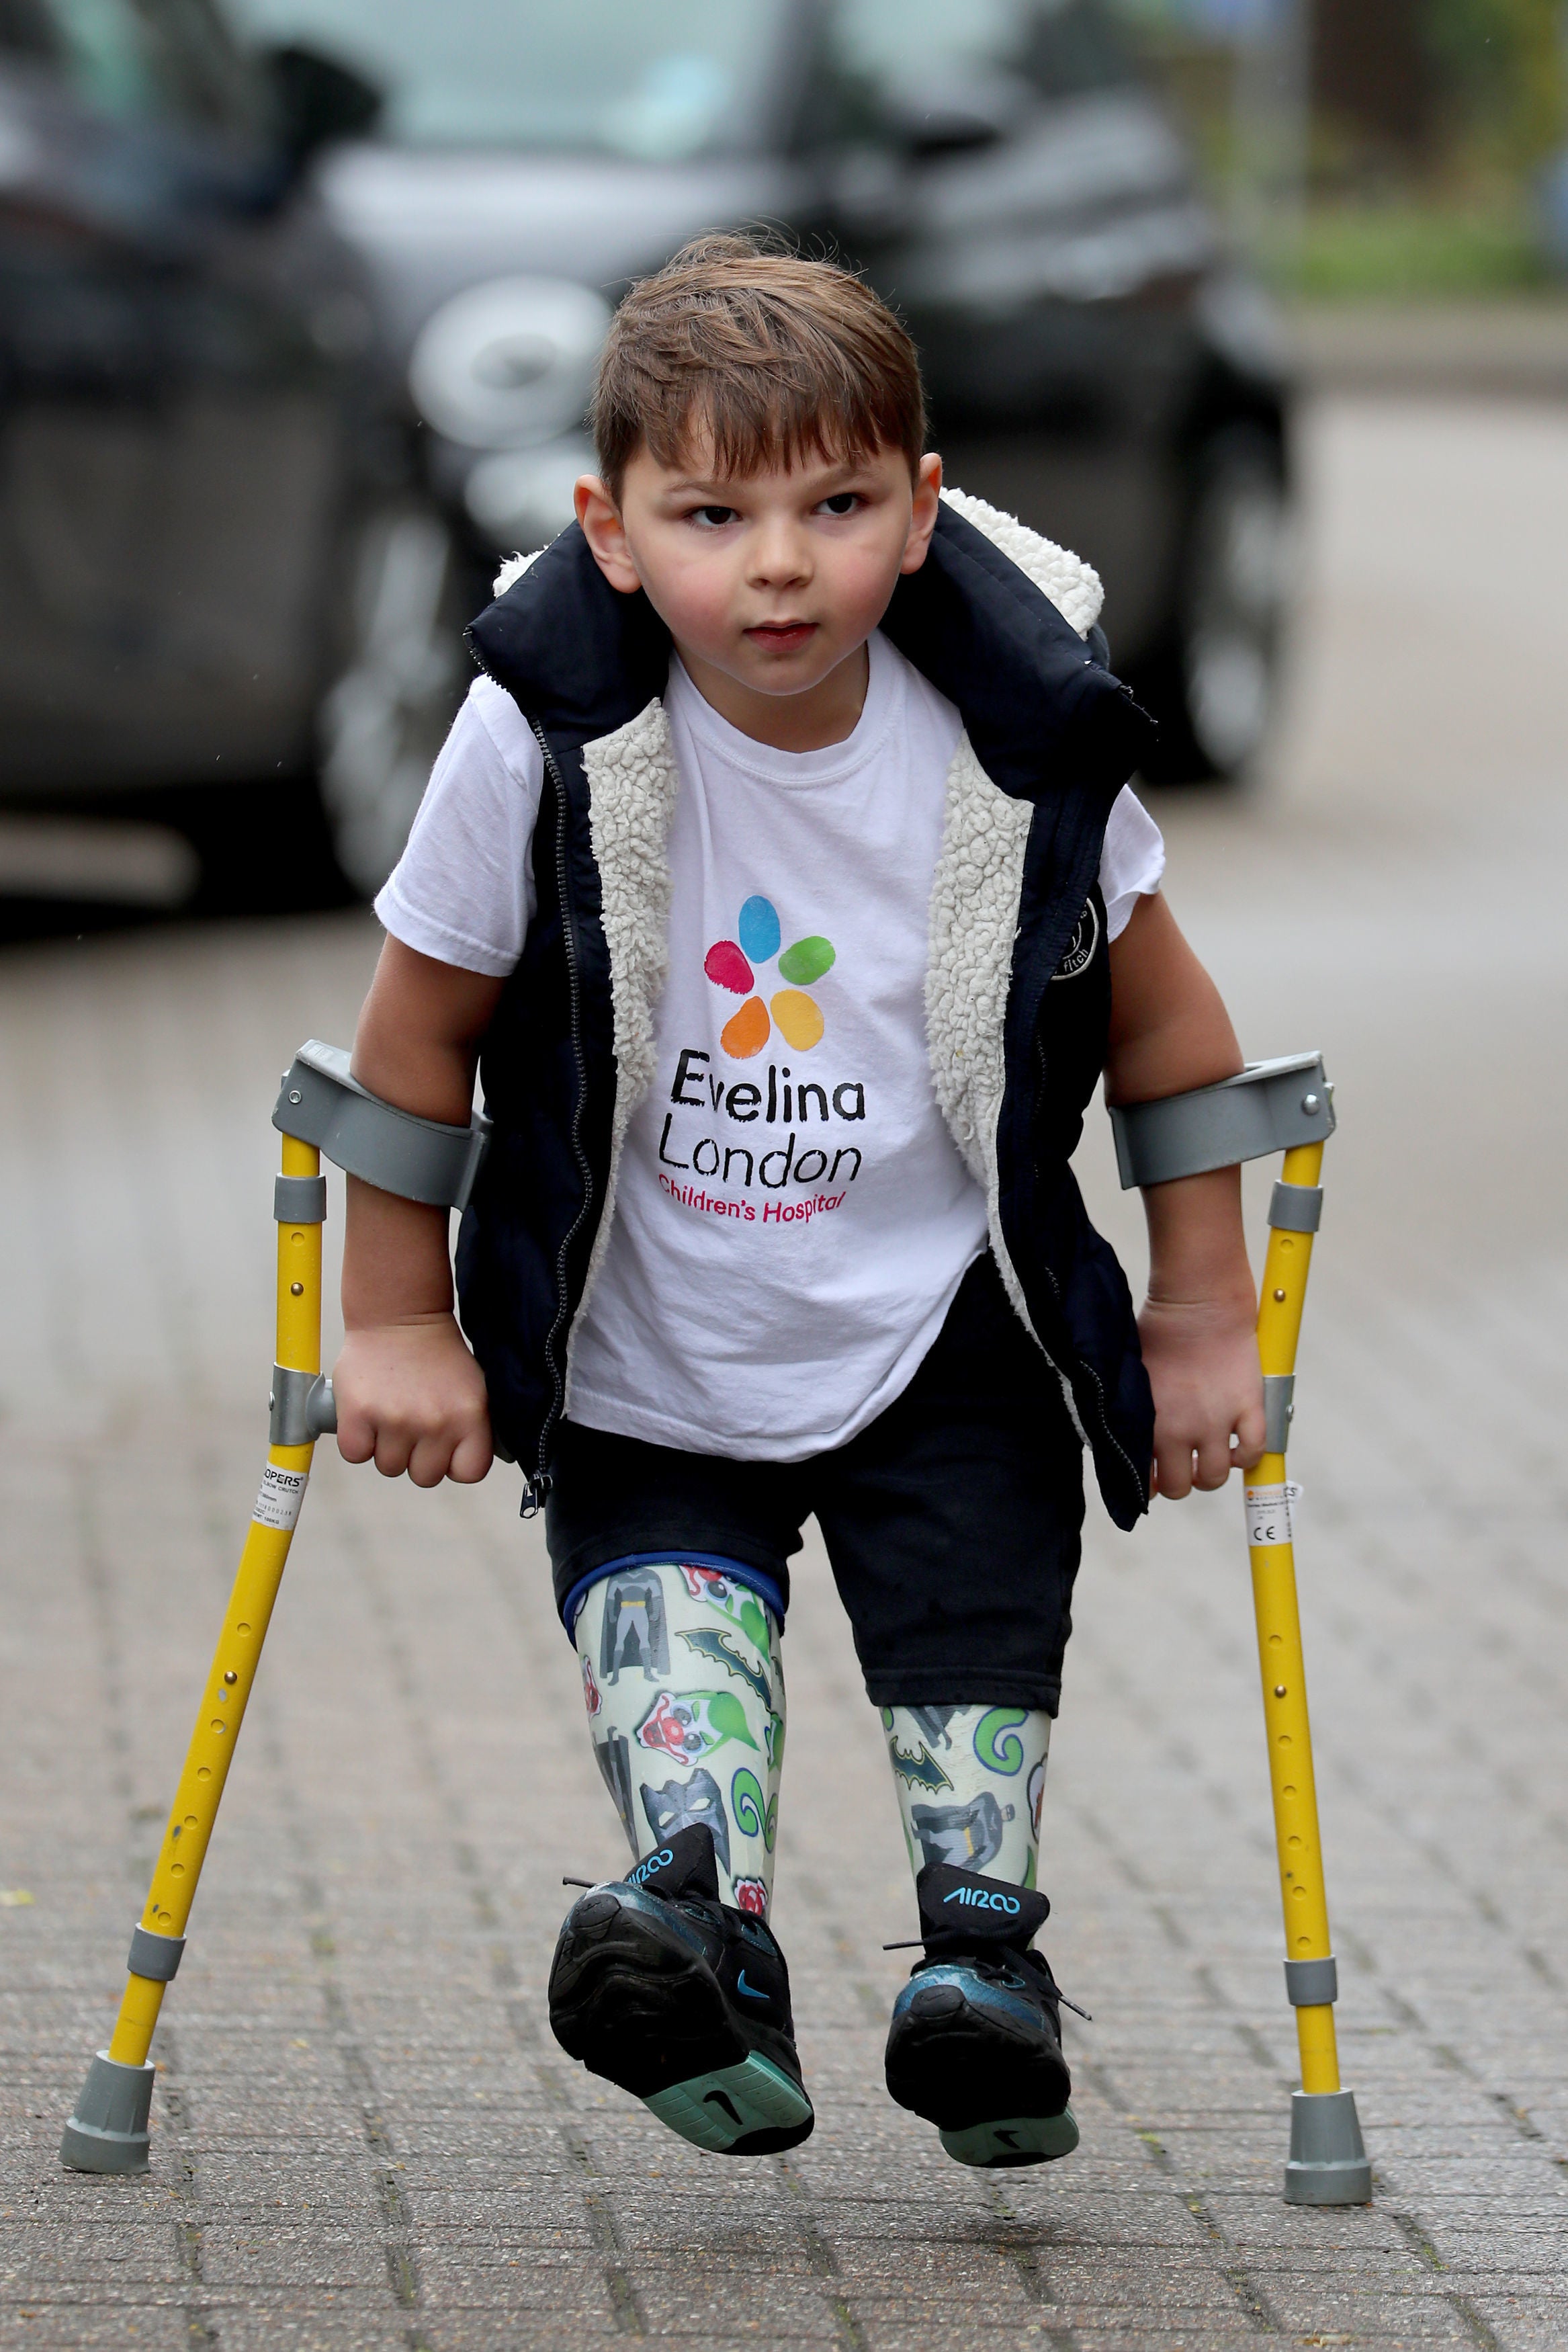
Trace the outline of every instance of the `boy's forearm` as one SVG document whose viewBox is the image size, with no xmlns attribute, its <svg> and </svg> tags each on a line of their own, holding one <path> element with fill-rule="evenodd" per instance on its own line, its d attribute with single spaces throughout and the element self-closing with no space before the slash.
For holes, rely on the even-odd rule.
<svg viewBox="0 0 1568 2352">
<path fill-rule="evenodd" d="M 389 938 L 357 1027 L 351 1066 L 354 1076 L 376 1096 L 418 1116 L 460 1126 L 470 1118 L 478 1043 L 500 984 L 433 961 Z M 341 1297 L 345 1324 L 350 1330 L 427 1320 L 451 1313 L 450 1212 L 412 1202 L 349 1178 Z"/>
<path fill-rule="evenodd" d="M 1257 1462 L 1265 1439 L 1261 1380 L 1253 1332 L 1255 1297 L 1242 1226 L 1240 1170 L 1233 1166 L 1143 1188 L 1151 1253 L 1148 1294 L 1139 1318 L 1139 1333 L 1155 1406 L 1154 1488 L 1175 1498 L 1223 1486 L 1234 1467 Z M 1111 950 L 1113 1005 L 1106 1073 L 1106 1097 L 1115 1103 L 1162 1099 L 1222 1080 L 1243 1066 L 1235 1034 L 1218 991 L 1183 938 L 1162 898 L 1145 898 Z"/>
<path fill-rule="evenodd" d="M 352 1075 L 372 1093 L 407 1111 L 450 1125 L 466 1125 L 471 1114 L 479 1035 L 498 988 L 476 976 L 438 965 L 389 940 L 357 1026 L 351 1061 Z"/>
<path fill-rule="evenodd" d="M 1214 1304 L 1251 1317 L 1255 1300 L 1242 1220 L 1239 1169 L 1232 1166 L 1145 1188 L 1143 1196 L 1148 1230 L 1150 1256 L 1148 1295 L 1151 1301 L 1172 1305 Z"/>
<path fill-rule="evenodd" d="M 1113 947 L 1113 1018 L 1105 1076 L 1107 1100 L 1124 1103 L 1157 1099 L 1218 1082 L 1244 1066 L 1239 1043 L 1218 991 L 1184 939 L 1162 897 L 1143 899 L 1123 936 Z M 1144 1188 L 1150 1246 L 1149 1297 L 1164 1303 L 1211 1303 L 1251 1310 L 1252 1286 L 1241 1217 L 1239 1169 L 1233 1167 Z"/>
<path fill-rule="evenodd" d="M 350 1176 L 348 1180 L 341 1297 L 345 1328 L 352 1330 L 424 1320 L 450 1313 L 453 1304 L 448 1211 L 402 1200 Z"/>
<path fill-rule="evenodd" d="M 1218 990 L 1182 935 L 1161 895 L 1142 898 L 1129 924 L 1111 949 L 1113 1006 L 1105 1075 L 1106 1100 L 1119 1105 L 1159 1098 L 1218 1082 L 1242 1069 L 1244 1058 Z"/>
</svg>

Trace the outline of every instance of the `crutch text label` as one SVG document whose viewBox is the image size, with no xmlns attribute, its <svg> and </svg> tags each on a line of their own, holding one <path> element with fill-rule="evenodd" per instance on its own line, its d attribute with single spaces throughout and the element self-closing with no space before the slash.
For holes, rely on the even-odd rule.
<svg viewBox="0 0 1568 2352">
<path fill-rule="evenodd" d="M 297 1524 L 308 1474 L 284 1468 L 268 1462 L 264 1468 L 260 1488 L 252 1514 L 253 1522 L 267 1528 L 292 1532 Z"/>
<path fill-rule="evenodd" d="M 1245 1486 L 1245 1500 L 1248 1544 L 1252 1548 L 1293 1543 L 1292 1507 L 1303 1490 L 1298 1482 Z"/>
</svg>

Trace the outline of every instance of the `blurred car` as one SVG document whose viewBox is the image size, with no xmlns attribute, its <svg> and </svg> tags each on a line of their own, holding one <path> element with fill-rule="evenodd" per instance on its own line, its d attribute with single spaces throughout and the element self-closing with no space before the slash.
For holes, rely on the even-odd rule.
<svg viewBox="0 0 1568 2352">
<path fill-rule="evenodd" d="M 10 806 L 47 806 L 151 783 L 239 781 L 308 768 L 322 697 L 349 657 L 339 617 L 365 504 L 364 421 L 376 399 L 371 292 L 357 253 L 337 236 L 302 175 L 313 139 L 363 125 L 374 98 L 342 76 L 280 60 L 260 69 L 202 0 L 0 0 L 0 793 Z"/>
<path fill-rule="evenodd" d="M 358 595 L 362 647 L 327 713 L 324 783 L 346 865 L 367 887 L 381 877 L 403 837 L 451 699 L 423 634 L 424 615 L 473 607 L 496 555 L 540 544 L 570 520 L 571 483 L 592 458 L 581 419 L 594 361 L 612 305 L 626 284 L 700 230 L 759 222 L 854 261 L 902 310 L 920 349 L 947 476 L 1077 549 L 1104 575 L 1113 657 L 1163 721 L 1162 773 L 1171 779 L 1242 772 L 1266 732 L 1279 645 L 1288 516 L 1287 389 L 1279 331 L 1262 294 L 1226 255 L 1179 136 L 1145 86 L 1103 0 L 230 0 L 251 38 L 319 51 L 378 89 L 385 101 L 374 138 L 330 153 L 317 178 L 331 219 L 369 265 L 385 359 L 406 388 L 412 476 L 428 501 L 371 556 Z"/>
<path fill-rule="evenodd" d="M 17 329 L 0 364 L 0 522 L 26 558 L 5 579 L 0 698 L 29 774 L 89 756 L 113 774 L 197 761 L 227 775 L 302 758 L 314 716 L 322 795 L 343 870 L 371 890 L 394 861 L 467 674 L 459 627 L 486 599 L 497 557 L 541 544 L 570 520 L 571 482 L 592 460 L 582 420 L 595 358 L 620 291 L 700 230 L 759 223 L 855 262 L 902 310 L 920 348 L 948 477 L 1079 550 L 1103 572 L 1113 657 L 1164 722 L 1164 772 L 1172 777 L 1242 772 L 1265 731 L 1278 646 L 1288 500 L 1287 388 L 1270 310 L 1225 254 L 1176 135 L 1098 0 L 223 0 L 253 65 L 247 79 L 201 0 L 0 0 L 0 258 Z M 261 86 L 282 95 L 282 156 L 256 113 Z M 123 51 L 105 58 L 101 27 L 123 19 Z"/>
</svg>

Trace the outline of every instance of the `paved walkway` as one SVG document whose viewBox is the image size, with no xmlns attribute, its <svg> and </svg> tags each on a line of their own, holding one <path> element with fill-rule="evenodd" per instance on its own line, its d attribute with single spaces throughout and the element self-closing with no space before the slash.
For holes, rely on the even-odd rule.
<svg viewBox="0 0 1568 2352">
<path fill-rule="evenodd" d="M 1376 2203 L 1337 2215 L 1289 2210 L 1279 2199 L 1292 2066 L 1238 1497 L 1162 1507 L 1134 1542 L 1094 1529 L 1046 1805 L 1052 1962 L 1097 2021 L 1071 2032 L 1084 2147 L 1061 2167 L 995 2178 L 956 2168 L 882 2091 L 880 2046 L 913 1917 L 881 1747 L 820 1555 L 807 1559 L 789 1640 L 793 1714 L 777 1914 L 793 1966 L 819 2132 L 788 2160 L 704 2161 L 557 2051 L 541 1996 L 566 1873 L 612 1869 L 621 1849 L 585 1741 L 573 1660 L 550 1620 L 538 1538 L 517 1522 L 512 1479 L 424 1498 L 322 1455 L 165 2026 L 152 2175 L 135 2182 L 65 2176 L 55 2149 L 89 2050 L 102 2040 L 257 1470 L 269 1343 L 270 1101 L 277 1070 L 304 1034 L 347 1037 L 374 946 L 366 918 L 160 933 L 12 952 L 0 969 L 1 1481 L 0 1722 L 0 2346 L 281 2351 L 586 2347 L 619 2338 L 951 2352 L 1019 2336 L 1080 2352 L 1203 2352 L 1237 2344 L 1542 2347 L 1568 2343 L 1568 1820 L 1562 1396 L 1565 832 L 1560 648 L 1568 614 L 1568 421 L 1546 412 L 1382 404 L 1321 411 L 1308 442 L 1312 523 L 1300 696 L 1274 785 L 1249 800 L 1170 803 L 1173 900 L 1231 995 L 1251 1051 L 1324 1046 L 1343 1110 L 1302 1359 L 1300 1544 L 1346 2062 L 1376 2168 Z M 1099 1119 L 1082 1157 L 1105 1218 L 1129 1234 Z M 863 1781 L 881 1813 L 873 1853 L 846 1843 L 841 1795 Z"/>
<path fill-rule="evenodd" d="M 1448 301 L 1364 299 L 1297 303 L 1289 313 L 1289 329 L 1297 365 L 1310 383 L 1327 393 L 1374 393 L 1447 397 L 1460 394 L 1560 401 L 1568 387 L 1568 302 L 1556 286 L 1536 294 L 1495 296 Z"/>
</svg>

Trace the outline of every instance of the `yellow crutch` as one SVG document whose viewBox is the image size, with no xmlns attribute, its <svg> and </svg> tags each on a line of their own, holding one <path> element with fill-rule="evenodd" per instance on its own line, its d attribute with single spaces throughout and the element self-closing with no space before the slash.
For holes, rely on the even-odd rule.
<svg viewBox="0 0 1568 2352">
<path fill-rule="evenodd" d="M 132 1933 L 126 1986 L 109 2047 L 95 2055 L 61 2144 L 61 2160 L 71 2168 L 107 2174 L 146 2169 L 153 2067 L 149 2053 L 165 1990 L 181 1963 L 189 1916 L 303 1499 L 317 1436 L 337 1426 L 330 1381 L 320 1374 L 321 1230 L 327 1207 L 321 1155 L 382 1189 L 442 1207 L 465 1206 L 483 1156 L 488 1126 L 480 1117 L 464 1129 L 413 1118 L 369 1095 L 350 1077 L 347 1053 L 309 1040 L 285 1077 L 273 1120 L 283 1135 L 281 1171 L 274 1188 L 277 1227 L 277 1332 L 267 1457 L 231 1595 L 141 1917 Z"/>
<path fill-rule="evenodd" d="M 1334 1126 L 1331 1092 L 1318 1054 L 1252 1065 L 1223 1084 L 1160 1101 L 1112 1110 L 1123 1186 L 1155 1183 L 1284 1150 L 1282 1177 L 1274 1186 L 1257 1330 L 1265 1395 L 1267 1451 L 1246 1478 L 1245 1501 L 1286 1940 L 1286 1989 L 1296 2013 L 1302 2088 L 1294 2093 L 1284 2196 L 1291 2203 L 1333 2206 L 1370 2201 L 1371 2178 L 1353 2094 L 1340 2084 L 1333 2011 L 1338 1978 L 1330 1938 L 1293 1557 L 1291 1486 L 1285 1459 L 1293 1401 L 1295 1359 L 1312 1244 L 1321 1216 L 1322 1146 Z"/>
</svg>

